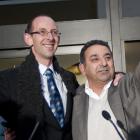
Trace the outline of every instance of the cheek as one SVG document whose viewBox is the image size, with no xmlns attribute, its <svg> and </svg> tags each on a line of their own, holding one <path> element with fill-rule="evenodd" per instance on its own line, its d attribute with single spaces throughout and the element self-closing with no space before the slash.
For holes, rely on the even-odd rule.
<svg viewBox="0 0 140 140">
<path fill-rule="evenodd" d="M 41 42 L 39 39 L 37 40 L 33 40 L 33 44 L 38 45 L 39 43 L 40 42 Z"/>
<path fill-rule="evenodd" d="M 114 64 L 111 63 L 109 66 L 112 73 L 114 73 L 115 69 Z"/>
<path fill-rule="evenodd" d="M 97 64 L 93 64 L 91 68 L 93 72 L 94 70 L 94 72 L 98 71 L 98 70 L 100 67 L 101 66 Z"/>
<path fill-rule="evenodd" d="M 90 64 L 90 67 L 87 68 L 87 73 L 90 73 L 95 74 L 98 68 L 97 67 L 97 66 Z"/>
<path fill-rule="evenodd" d="M 111 60 L 109 63 L 108 61 L 108 66 L 111 68 L 115 67 L 114 66 L 114 64 Z"/>
</svg>

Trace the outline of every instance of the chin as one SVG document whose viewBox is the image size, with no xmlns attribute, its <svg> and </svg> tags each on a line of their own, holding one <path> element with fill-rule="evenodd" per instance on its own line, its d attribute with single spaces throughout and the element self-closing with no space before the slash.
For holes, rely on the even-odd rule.
<svg viewBox="0 0 140 140">
<path fill-rule="evenodd" d="M 53 57 L 53 55 L 48 55 L 44 57 L 47 59 L 52 59 Z"/>
<path fill-rule="evenodd" d="M 106 77 L 101 79 L 103 80 L 101 81 L 106 82 L 108 82 L 112 79 L 110 77 Z"/>
<path fill-rule="evenodd" d="M 46 53 L 46 58 L 52 58 L 54 55 L 54 53 L 52 52 L 50 53 Z"/>
</svg>

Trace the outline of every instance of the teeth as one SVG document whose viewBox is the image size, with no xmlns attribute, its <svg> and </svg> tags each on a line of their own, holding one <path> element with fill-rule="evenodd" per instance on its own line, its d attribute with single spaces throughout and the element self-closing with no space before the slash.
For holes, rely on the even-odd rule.
<svg viewBox="0 0 140 140">
<path fill-rule="evenodd" d="M 109 71 L 106 69 L 104 70 L 99 70 L 99 72 Z"/>
<path fill-rule="evenodd" d="M 44 44 L 45 47 L 52 47 L 52 44 Z"/>
</svg>

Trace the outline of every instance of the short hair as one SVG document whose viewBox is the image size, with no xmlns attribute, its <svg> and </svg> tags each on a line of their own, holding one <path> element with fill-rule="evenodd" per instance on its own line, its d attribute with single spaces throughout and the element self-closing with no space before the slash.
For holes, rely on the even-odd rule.
<svg viewBox="0 0 140 140">
<path fill-rule="evenodd" d="M 82 49 L 81 48 L 80 57 L 80 62 L 81 64 L 85 63 L 85 51 L 90 47 L 94 45 L 102 45 L 108 48 L 111 53 L 112 56 L 112 52 L 109 45 L 108 46 L 108 42 L 101 40 L 89 40 L 91 41 L 86 42 Z"/>
<path fill-rule="evenodd" d="M 34 20 L 38 17 L 43 16 L 52 18 L 48 15 L 46 14 L 40 14 L 35 16 L 27 23 L 27 25 L 25 31 L 25 33 L 29 33 L 29 35 L 31 31 L 32 33 L 32 24 Z"/>
</svg>

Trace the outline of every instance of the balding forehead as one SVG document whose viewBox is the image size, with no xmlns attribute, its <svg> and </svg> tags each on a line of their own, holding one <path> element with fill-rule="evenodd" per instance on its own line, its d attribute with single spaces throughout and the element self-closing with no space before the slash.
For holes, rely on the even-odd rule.
<svg viewBox="0 0 140 140">
<path fill-rule="evenodd" d="M 51 22 L 55 24 L 55 22 L 51 17 L 47 16 L 39 16 L 35 18 L 32 23 L 33 24 L 37 22 L 42 22 L 40 21 L 47 22 Z"/>
<path fill-rule="evenodd" d="M 32 23 L 32 29 L 37 27 L 38 28 L 42 28 L 47 27 L 50 28 L 48 27 L 55 29 L 57 29 L 57 26 L 55 22 L 51 17 L 45 16 L 39 16 L 35 18 Z"/>
</svg>

